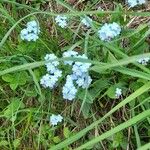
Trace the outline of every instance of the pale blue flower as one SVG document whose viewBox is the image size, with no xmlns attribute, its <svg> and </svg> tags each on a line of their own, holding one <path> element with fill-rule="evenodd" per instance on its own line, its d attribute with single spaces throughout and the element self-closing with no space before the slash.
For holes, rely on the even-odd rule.
<svg viewBox="0 0 150 150">
<path fill-rule="evenodd" d="M 31 41 L 35 41 L 39 38 L 38 34 L 40 33 L 40 28 L 38 24 L 35 20 L 31 21 L 27 23 L 27 28 L 23 29 L 20 34 L 22 40 Z"/>
<path fill-rule="evenodd" d="M 91 63 L 83 62 L 75 62 L 72 68 L 72 73 L 73 71 L 72 76 L 72 78 L 76 83 L 79 87 L 86 88 L 91 84 L 92 80 L 90 76 L 88 75 L 88 71 L 91 65 Z M 76 58 L 88 59 L 86 55 L 82 54 L 84 55 L 78 55 Z"/>
<path fill-rule="evenodd" d="M 68 24 L 67 23 L 67 17 L 65 16 L 58 15 L 55 19 L 55 20 L 59 27 L 60 26 L 62 28 L 66 28 Z"/>
<path fill-rule="evenodd" d="M 118 88 L 116 88 L 115 94 L 116 98 L 120 98 L 120 97 L 122 94 L 122 89 Z"/>
<path fill-rule="evenodd" d="M 128 5 L 131 7 L 136 7 L 134 6 L 138 5 L 138 1 L 136 0 L 127 0 Z"/>
<path fill-rule="evenodd" d="M 141 5 L 146 3 L 146 0 L 127 0 L 128 5 L 131 7 L 135 7 L 137 5 Z"/>
<path fill-rule="evenodd" d="M 61 115 L 56 115 L 52 114 L 50 117 L 50 124 L 54 126 L 58 124 L 60 122 L 62 122 L 63 118 Z"/>
<path fill-rule="evenodd" d="M 147 65 L 150 60 L 150 57 L 146 57 L 145 58 L 141 58 L 138 60 L 138 64 L 139 63 L 143 65 Z"/>
<path fill-rule="evenodd" d="M 78 86 L 84 88 L 82 89 L 88 88 L 92 81 L 91 77 L 89 75 L 84 73 L 82 76 L 78 77 L 78 80 L 77 78 L 76 82 Z"/>
<path fill-rule="evenodd" d="M 72 101 L 75 97 L 77 92 L 77 90 L 75 86 L 74 85 L 73 80 L 71 75 L 68 75 L 66 79 L 66 81 L 65 85 L 64 85 L 62 90 L 63 96 L 64 99 Z"/>
<path fill-rule="evenodd" d="M 23 29 L 23 31 L 22 29 L 20 35 L 22 40 L 25 40 L 28 35 L 28 30 L 27 29 Z"/>
<path fill-rule="evenodd" d="M 86 17 L 82 19 L 81 22 L 82 24 L 89 28 L 90 27 L 93 20 L 91 19 L 92 18 Z"/>
<path fill-rule="evenodd" d="M 88 72 L 89 67 L 90 69 L 91 63 L 84 62 L 80 62 L 76 61 L 74 64 L 72 69 L 73 73 L 74 74 L 78 76 L 80 76 L 84 73 Z M 86 55 L 84 54 L 82 55 L 78 55 L 76 58 L 88 59 Z"/>
<path fill-rule="evenodd" d="M 54 59 L 57 59 L 57 56 L 53 54 L 47 54 L 44 58 L 46 62 L 46 64 L 45 64 L 47 68 L 48 74 L 45 75 L 41 78 L 40 83 L 43 87 L 53 89 L 56 85 L 57 82 L 62 75 L 62 71 L 57 68 L 57 67 L 59 64 L 59 62 Z"/>
<path fill-rule="evenodd" d="M 47 71 L 51 73 L 54 73 L 57 69 L 58 64 L 59 66 L 59 62 L 54 59 L 58 59 L 56 55 L 52 54 L 47 54 L 44 58 L 46 62 Z M 53 61 L 54 60 L 56 61 Z"/>
<path fill-rule="evenodd" d="M 45 75 L 41 78 L 40 83 L 44 88 L 48 88 L 53 89 L 55 87 L 57 80 L 58 82 L 58 77 L 54 75 L 47 74 Z"/>
<path fill-rule="evenodd" d="M 116 37 L 117 36 L 121 33 L 121 28 L 118 24 L 114 22 L 114 23 L 109 24 L 107 23 L 104 24 L 98 32 L 99 36 L 99 38 L 103 41 L 109 41 Z"/>
<path fill-rule="evenodd" d="M 138 4 L 141 4 L 139 5 L 144 4 L 146 3 L 146 0 L 138 0 Z"/>
<path fill-rule="evenodd" d="M 62 71 L 58 69 L 56 69 L 54 73 L 54 76 L 58 78 L 61 77 L 62 77 Z"/>
<path fill-rule="evenodd" d="M 64 59 L 66 57 L 72 57 L 72 58 L 78 55 L 78 52 L 71 50 L 69 50 L 63 53 L 63 55 Z M 73 61 L 64 61 L 65 66 L 67 64 L 72 65 Z"/>
</svg>

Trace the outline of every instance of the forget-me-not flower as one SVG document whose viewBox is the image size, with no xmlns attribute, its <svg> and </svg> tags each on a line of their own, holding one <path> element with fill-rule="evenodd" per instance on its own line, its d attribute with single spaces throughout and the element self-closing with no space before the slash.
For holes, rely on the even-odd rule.
<svg viewBox="0 0 150 150">
<path fill-rule="evenodd" d="M 44 58 L 46 62 L 47 71 L 51 73 L 54 73 L 57 69 L 58 64 L 59 66 L 59 62 L 56 60 L 54 59 L 58 59 L 56 55 L 54 54 L 46 54 L 46 56 Z M 55 60 L 55 61 L 54 62 L 54 60 Z"/>
<path fill-rule="evenodd" d="M 78 55 L 78 52 L 71 50 L 69 50 L 63 53 L 63 55 L 64 59 L 66 57 L 72 57 L 72 58 Z M 64 61 L 65 66 L 67 64 L 72 65 L 73 61 Z"/>
<path fill-rule="evenodd" d="M 127 0 L 128 5 L 131 7 L 135 7 L 137 5 L 141 5 L 147 2 L 145 1 L 147 0 Z"/>
<path fill-rule="evenodd" d="M 66 28 L 68 24 L 67 23 L 67 17 L 65 16 L 58 15 L 55 19 L 55 20 L 59 27 L 60 26 L 62 28 Z"/>
<path fill-rule="evenodd" d="M 77 90 L 73 82 L 72 76 L 71 75 L 67 75 L 66 81 L 65 85 L 64 85 L 62 90 L 63 96 L 64 99 L 72 101 L 75 97 L 77 92 Z"/>
<path fill-rule="evenodd" d="M 56 85 L 56 84 L 59 79 L 59 77 L 63 76 L 62 75 L 62 71 L 57 69 L 55 73 L 51 74 L 47 74 L 42 77 L 40 81 L 40 83 L 43 87 L 53 89 Z"/>
<path fill-rule="evenodd" d="M 139 5 L 144 4 L 146 3 L 146 0 L 138 0 L 138 4 L 141 4 Z"/>
<path fill-rule="evenodd" d="M 43 87 L 53 89 L 56 85 L 57 82 L 62 75 L 62 71 L 57 68 L 57 67 L 59 64 L 59 62 L 54 59 L 58 59 L 56 58 L 58 57 L 53 54 L 47 54 L 44 59 L 45 59 L 46 63 L 47 71 L 48 73 L 41 78 L 40 83 Z"/>
<path fill-rule="evenodd" d="M 118 36 L 121 32 L 121 27 L 116 23 L 114 22 L 110 24 L 106 23 L 104 24 L 98 32 L 99 38 L 103 41 L 109 41 L 113 39 L 114 37 Z"/>
<path fill-rule="evenodd" d="M 91 26 L 92 20 L 90 17 L 86 17 L 82 19 L 81 22 L 82 24 L 89 28 Z"/>
<path fill-rule="evenodd" d="M 56 115 L 52 114 L 50 117 L 50 124 L 54 126 L 58 124 L 60 122 L 62 122 L 63 118 L 61 115 Z"/>
<path fill-rule="evenodd" d="M 76 83 L 79 87 L 86 88 L 91 84 L 92 80 L 90 76 L 88 75 L 88 71 L 91 65 L 91 63 L 84 62 L 80 62 L 76 61 L 73 66 L 72 69 L 72 73 L 73 71 L 72 75 L 72 79 L 76 81 Z M 84 54 L 82 55 L 78 55 L 76 58 L 88 59 L 86 55 Z"/>
<path fill-rule="evenodd" d="M 122 89 L 118 88 L 116 88 L 115 94 L 116 98 L 120 98 L 120 97 L 122 94 Z"/>
<path fill-rule="evenodd" d="M 145 58 L 141 58 L 138 60 L 138 64 L 139 63 L 143 65 L 147 65 L 150 60 L 150 57 L 146 57 Z"/>
<path fill-rule="evenodd" d="M 21 31 L 20 35 L 22 40 L 31 41 L 35 41 L 39 38 L 38 34 L 40 33 L 40 28 L 38 24 L 34 19 L 33 21 L 31 21 L 27 23 L 27 27 L 22 30 Z"/>
</svg>

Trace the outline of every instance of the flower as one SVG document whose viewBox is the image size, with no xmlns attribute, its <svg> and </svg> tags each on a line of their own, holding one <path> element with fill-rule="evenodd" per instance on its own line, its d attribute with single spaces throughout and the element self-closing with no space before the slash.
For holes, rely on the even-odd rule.
<svg viewBox="0 0 150 150">
<path fill-rule="evenodd" d="M 147 0 L 127 0 L 128 5 L 131 7 L 135 7 L 137 5 L 141 5 L 147 2 L 145 1 Z"/>
<path fill-rule="evenodd" d="M 116 98 L 119 98 L 122 94 L 122 89 L 118 88 L 116 88 L 115 94 Z"/>
<path fill-rule="evenodd" d="M 38 24 L 34 19 L 33 21 L 31 21 L 27 23 L 27 27 L 22 30 L 21 31 L 20 35 L 22 40 L 31 41 L 35 41 L 39 38 L 38 35 L 40 32 L 40 28 Z"/>
<path fill-rule="evenodd" d="M 81 76 L 79 76 L 77 80 L 76 81 L 76 82 L 78 86 L 83 88 L 84 90 L 86 88 L 91 84 L 92 80 L 90 76 L 89 77 L 88 73 L 86 73 Z"/>
<path fill-rule="evenodd" d="M 82 24 L 89 28 L 91 26 L 92 20 L 91 18 L 87 17 L 86 17 L 82 19 L 81 22 Z"/>
<path fill-rule="evenodd" d="M 53 54 L 47 54 L 44 58 L 46 62 L 46 64 L 45 64 L 47 68 L 48 73 L 41 78 L 40 83 L 43 87 L 53 89 L 56 85 L 57 82 L 62 75 L 62 71 L 57 68 L 57 67 L 59 64 L 59 62 L 54 59 L 57 59 L 57 56 Z"/>
<path fill-rule="evenodd" d="M 52 114 L 50 117 L 50 124 L 54 126 L 58 124 L 60 122 L 62 122 L 63 118 L 61 115 L 56 115 Z"/>
<path fill-rule="evenodd" d="M 71 50 L 69 50 L 63 53 L 63 55 L 64 59 L 66 57 L 74 57 L 78 55 L 78 52 Z M 72 65 L 73 61 L 64 61 L 65 66 L 67 64 Z"/>
<path fill-rule="evenodd" d="M 137 4 L 138 6 L 138 4 L 137 0 L 127 0 L 128 5 L 131 7 L 135 7 Z"/>
<path fill-rule="evenodd" d="M 139 63 L 143 65 L 147 65 L 150 60 L 150 57 L 146 57 L 145 58 L 141 58 L 138 60 L 138 64 Z"/>
<path fill-rule="evenodd" d="M 112 24 L 105 23 L 98 32 L 99 36 L 99 38 L 103 41 L 108 41 L 112 40 L 112 39 L 120 34 L 121 30 L 121 28 L 117 23 L 113 22 Z"/>
<path fill-rule="evenodd" d="M 66 28 L 67 26 L 67 17 L 66 16 L 62 16 L 58 15 L 55 19 L 55 20 L 59 27 L 60 26 L 62 28 Z"/>
<path fill-rule="evenodd" d="M 54 74 L 53 75 L 49 74 L 44 75 L 41 79 L 40 82 L 40 83 L 43 87 L 52 89 L 55 87 L 57 80 L 58 82 L 58 77 L 60 77 L 60 74 L 59 76 Z"/>
<path fill-rule="evenodd" d="M 59 62 L 54 59 L 58 59 L 56 55 L 52 54 L 46 54 L 46 56 L 44 58 L 46 62 L 47 71 L 51 73 L 53 73 L 58 69 L 56 68 L 59 64 Z M 54 60 L 56 61 L 53 61 Z"/>
<path fill-rule="evenodd" d="M 65 85 L 64 85 L 62 90 L 63 96 L 63 98 L 71 101 L 75 98 L 77 91 L 76 87 L 74 86 L 72 76 L 70 75 L 68 75 L 66 79 L 66 81 Z"/>
<path fill-rule="evenodd" d="M 72 73 L 73 71 L 72 75 L 72 79 L 76 81 L 76 83 L 79 87 L 86 88 L 91 84 L 92 80 L 90 76 L 88 75 L 88 71 L 91 65 L 91 63 L 77 62 L 75 62 L 72 68 Z M 82 54 L 84 55 L 78 55 L 76 58 L 88 59 L 86 55 Z"/>
<path fill-rule="evenodd" d="M 140 5 L 146 3 L 146 0 L 138 0 L 138 2 Z"/>
</svg>

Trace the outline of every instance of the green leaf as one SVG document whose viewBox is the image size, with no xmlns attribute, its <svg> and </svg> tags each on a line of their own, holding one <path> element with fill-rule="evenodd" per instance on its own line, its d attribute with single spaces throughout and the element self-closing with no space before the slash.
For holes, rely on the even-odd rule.
<svg viewBox="0 0 150 150">
<path fill-rule="evenodd" d="M 91 104 L 85 102 L 82 108 L 82 113 L 85 119 L 87 119 L 90 115 Z"/>
<path fill-rule="evenodd" d="M 112 143 L 113 148 L 117 148 L 119 146 L 119 142 L 117 141 L 113 141 L 113 145 Z"/>
<path fill-rule="evenodd" d="M 61 142 L 61 138 L 60 140 L 59 136 L 57 136 L 53 137 L 53 139 L 54 143 L 58 143 Z"/>
<path fill-rule="evenodd" d="M 17 112 L 19 108 L 24 108 L 25 106 L 23 102 L 16 98 L 12 99 L 10 104 L 7 106 L 5 111 L 4 112 L 4 116 L 9 119 L 11 119 L 11 117 L 13 117 L 16 112 Z"/>
<path fill-rule="evenodd" d="M 65 138 L 69 138 L 71 132 L 70 131 L 68 127 L 64 127 L 63 132 Z"/>
<path fill-rule="evenodd" d="M 7 74 L 3 76 L 2 77 L 3 80 L 9 83 L 11 89 L 14 90 L 20 85 L 22 85 L 26 84 L 26 82 L 28 79 L 28 74 L 24 71 L 20 72 L 18 72 L 14 74 Z"/>
<path fill-rule="evenodd" d="M 106 94 L 107 94 L 109 98 L 115 99 L 116 98 L 115 94 L 116 88 L 120 88 L 120 89 L 124 88 L 125 84 L 126 83 L 120 82 L 116 84 L 111 86 L 110 87 L 106 92 Z"/>
<path fill-rule="evenodd" d="M 100 92 L 109 86 L 108 80 L 104 79 L 99 79 L 101 80 L 98 80 L 92 84 L 90 88 L 86 91 L 86 90 L 79 91 L 78 96 L 79 99 L 83 100 L 85 96 L 86 93 L 86 98 L 85 102 L 92 104 L 94 99 L 99 96 Z"/>
<path fill-rule="evenodd" d="M 13 80 L 13 76 L 11 74 L 7 74 L 3 76 L 2 75 L 2 79 L 7 82 L 12 82 Z"/>
<path fill-rule="evenodd" d="M 15 139 L 13 142 L 13 144 L 14 148 L 15 148 L 19 147 L 21 140 L 19 139 Z"/>
<path fill-rule="evenodd" d="M 9 145 L 9 142 L 5 140 L 1 140 L 3 141 L 0 141 L 0 146 L 5 146 Z"/>
</svg>

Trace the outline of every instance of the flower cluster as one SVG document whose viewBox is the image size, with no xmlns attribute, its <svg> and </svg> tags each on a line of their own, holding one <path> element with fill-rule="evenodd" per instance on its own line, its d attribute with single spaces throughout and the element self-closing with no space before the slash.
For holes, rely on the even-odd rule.
<svg viewBox="0 0 150 150">
<path fill-rule="evenodd" d="M 87 17 L 85 19 L 84 17 L 81 21 L 82 24 L 89 28 L 91 26 L 92 20 L 91 18 Z"/>
<path fill-rule="evenodd" d="M 145 1 L 147 0 L 127 0 L 128 5 L 131 7 L 135 7 L 137 5 L 141 5 L 147 2 Z"/>
<path fill-rule="evenodd" d="M 64 58 L 69 57 L 74 57 L 78 55 L 78 52 L 77 52 L 70 50 L 65 52 L 64 51 L 63 56 Z M 69 64 L 67 65 L 72 65 L 73 61 L 64 61 L 64 64 L 66 65 Z"/>
<path fill-rule="evenodd" d="M 102 26 L 100 30 L 98 31 L 99 37 L 102 41 L 108 41 L 112 40 L 112 39 L 120 34 L 121 30 L 121 27 L 116 23 L 114 22 L 110 24 L 106 23 Z"/>
<path fill-rule="evenodd" d="M 116 88 L 115 94 L 116 98 L 120 98 L 120 97 L 122 94 L 122 89 L 118 88 Z"/>
<path fill-rule="evenodd" d="M 71 101 L 72 100 L 75 98 L 77 91 L 76 87 L 74 85 L 73 80 L 71 75 L 68 75 L 66 79 L 66 82 L 64 86 L 63 87 L 62 94 L 63 92 L 63 98 Z"/>
<path fill-rule="evenodd" d="M 58 15 L 55 19 L 55 20 L 59 27 L 60 26 L 62 28 L 66 28 L 67 26 L 67 17 L 66 16 L 62 16 Z"/>
<path fill-rule="evenodd" d="M 54 126 L 58 124 L 60 122 L 62 122 L 63 118 L 61 115 L 56 115 L 52 114 L 50 117 L 50 124 Z"/>
<path fill-rule="evenodd" d="M 72 73 L 73 79 L 74 80 L 75 80 L 77 85 L 80 87 L 85 88 L 87 88 L 90 84 L 92 81 L 91 77 L 88 75 L 88 69 L 90 68 L 91 64 L 91 63 L 75 62 L 72 68 L 73 74 Z M 78 55 L 76 58 L 88 59 L 86 55 L 84 54 L 82 55 Z"/>
<path fill-rule="evenodd" d="M 28 22 L 26 26 L 28 26 L 22 30 L 21 31 L 20 35 L 22 40 L 31 41 L 35 41 L 39 38 L 38 35 L 40 32 L 40 28 L 38 24 L 35 20 Z"/>
<path fill-rule="evenodd" d="M 90 76 L 88 74 L 88 70 L 91 65 L 91 63 L 85 63 L 76 61 L 74 62 L 69 63 L 69 65 L 72 64 L 72 74 L 67 76 L 66 83 L 63 88 L 63 97 L 64 99 L 73 100 L 75 98 L 77 91 L 77 89 L 76 89 L 74 84 L 75 82 L 78 87 L 82 87 L 84 89 L 86 88 L 91 84 L 92 80 Z M 85 57 L 85 54 L 81 55 L 77 55 L 77 53 L 73 53 L 76 54 L 72 57 L 77 58 L 88 59 L 86 55 Z M 75 51 L 70 52 L 70 51 L 64 53 L 72 53 Z"/>
<path fill-rule="evenodd" d="M 59 64 L 59 62 L 54 59 L 58 59 L 57 58 L 54 54 L 47 54 L 44 59 L 45 59 L 46 63 L 47 71 L 49 73 L 45 75 L 41 78 L 40 83 L 43 87 L 53 89 L 55 86 L 58 80 L 62 75 L 62 71 L 57 68 L 57 67 Z"/>
<path fill-rule="evenodd" d="M 75 98 L 77 91 L 77 90 L 76 86 L 80 87 L 84 89 L 88 87 L 91 84 L 92 80 L 90 76 L 88 74 L 88 70 L 91 65 L 91 63 L 75 61 L 70 61 L 64 61 L 64 64 L 72 66 L 72 73 L 71 75 L 67 75 L 66 82 L 62 89 L 63 98 L 71 101 L 72 100 Z M 45 63 L 47 70 L 48 73 L 41 78 L 40 83 L 43 87 L 53 89 L 56 85 L 57 82 L 62 75 L 62 71 L 57 68 L 59 64 L 58 60 L 57 62 L 57 57 L 53 54 L 47 54 L 44 59 L 45 59 L 46 63 Z M 88 59 L 86 55 L 79 55 L 78 52 L 77 52 L 70 50 L 63 53 L 63 58 L 70 57 L 78 59 Z"/>
<path fill-rule="evenodd" d="M 138 64 L 139 63 L 143 65 L 147 65 L 150 60 L 150 57 L 146 57 L 145 58 L 141 58 L 138 60 Z"/>
</svg>

